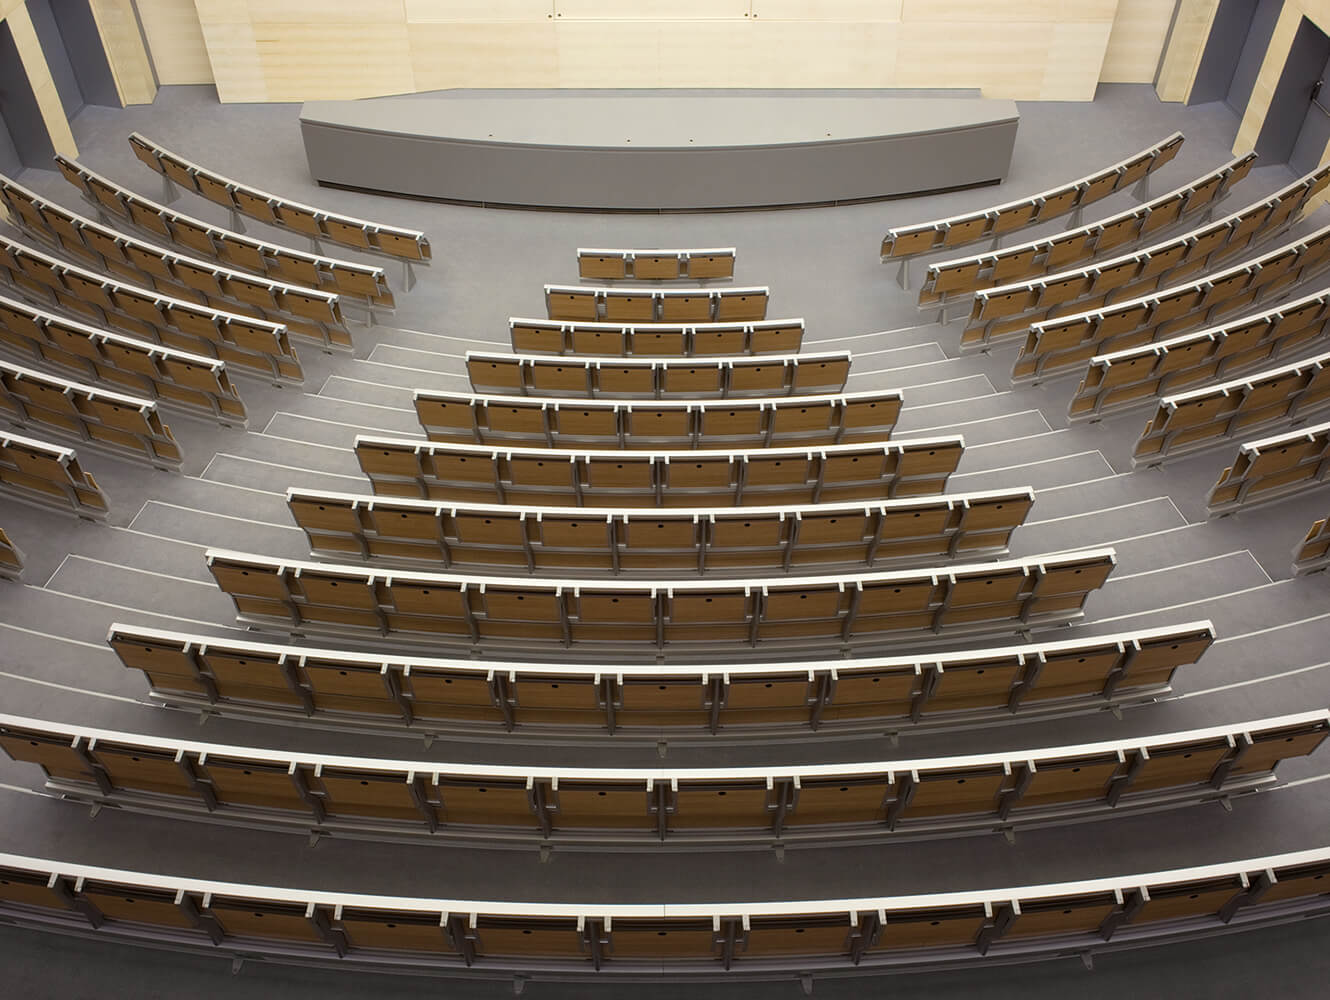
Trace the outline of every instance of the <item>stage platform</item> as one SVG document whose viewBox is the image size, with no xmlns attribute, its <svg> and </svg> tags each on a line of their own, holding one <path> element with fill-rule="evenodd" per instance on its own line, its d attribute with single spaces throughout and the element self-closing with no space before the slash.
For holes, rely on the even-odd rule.
<svg viewBox="0 0 1330 1000">
<path fill-rule="evenodd" d="M 900 96 L 890 91 L 846 92 L 788 91 L 760 96 L 745 91 L 660 93 L 527 91 L 473 96 L 462 93 L 306 103 L 301 112 L 301 130 L 311 173 L 320 184 L 410 197 L 486 205 L 596 210 L 675 211 L 829 204 L 892 198 L 1000 182 L 1006 177 L 1020 116 L 1013 101 L 947 96 Z"/>
</svg>

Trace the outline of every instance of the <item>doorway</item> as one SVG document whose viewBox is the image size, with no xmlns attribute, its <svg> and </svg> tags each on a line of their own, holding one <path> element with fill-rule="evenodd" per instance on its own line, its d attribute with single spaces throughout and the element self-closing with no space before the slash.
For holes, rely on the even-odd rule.
<svg viewBox="0 0 1330 1000">
<path fill-rule="evenodd" d="M 1309 155 L 1314 167 L 1330 137 L 1330 92 L 1321 92 L 1330 59 L 1330 38 L 1305 17 L 1300 22 L 1255 146 L 1256 151 L 1264 163 L 1289 162 L 1294 169 L 1303 172 L 1311 167 L 1300 168 L 1298 164 L 1307 164 Z"/>
</svg>

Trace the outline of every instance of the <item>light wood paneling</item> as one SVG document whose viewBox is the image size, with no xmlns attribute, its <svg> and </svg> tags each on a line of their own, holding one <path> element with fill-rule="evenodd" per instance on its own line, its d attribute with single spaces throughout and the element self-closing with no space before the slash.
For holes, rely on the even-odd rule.
<svg viewBox="0 0 1330 1000">
<path fill-rule="evenodd" d="M 648 21 L 684 19 L 690 20 L 707 19 L 746 19 L 749 15 L 749 0 L 632 0 L 631 4 L 619 0 L 555 0 L 554 5 L 556 19 L 599 19 L 623 21 Z"/>
<path fill-rule="evenodd" d="M 197 0 L 201 26 L 222 100 L 294 100 L 360 97 L 454 87 L 975 87 L 991 98 L 1090 100 L 1111 34 L 1119 0 L 1014 0 L 1002 4 L 973 0 L 646 0 L 628 5 L 619 0 L 400 0 L 329 0 L 313 17 L 307 0 Z M 1148 28 L 1135 28 L 1135 46 L 1149 50 Z"/>
<path fill-rule="evenodd" d="M 751 0 L 752 16 L 756 19 L 877 21 L 900 21 L 904 0 Z"/>
<path fill-rule="evenodd" d="M 157 88 L 131 0 L 90 0 L 90 6 L 99 30 L 110 68 L 123 104 L 149 104 L 155 99 Z"/>
<path fill-rule="evenodd" d="M 555 88 L 559 86 L 559 52 L 556 42 L 556 26 L 551 20 L 527 23 L 463 22 L 411 23 L 408 40 L 416 91 L 469 87 Z"/>
<path fill-rule="evenodd" d="M 20 4 L 9 11 L 6 19 L 26 75 L 39 107 L 50 140 L 55 151 L 77 157 L 77 148 L 59 97 L 26 6 Z"/>
<path fill-rule="evenodd" d="M 550 20 L 554 13 L 554 0 L 404 0 L 405 17 L 408 22 L 472 21 Z"/>
<path fill-rule="evenodd" d="M 212 71 L 198 13 L 192 0 L 137 0 L 138 9 L 160 85 L 213 83 Z"/>
<path fill-rule="evenodd" d="M 415 89 L 405 22 L 361 23 L 329 19 L 313 23 L 255 23 L 255 37 L 267 95 L 269 101 L 301 101 L 315 94 L 322 99 L 353 99 L 369 94 L 406 93 Z"/>
<path fill-rule="evenodd" d="M 1164 54 L 1156 87 L 1157 94 L 1162 101 L 1186 101 L 1195 77 L 1219 0 L 1180 0 L 1172 34 Z"/>
<path fill-rule="evenodd" d="M 1290 0 L 1284 6 L 1277 21 L 1250 98 L 1238 130 L 1234 148 L 1246 151 L 1253 149 L 1264 122 L 1303 15 L 1297 4 Z"/>
<path fill-rule="evenodd" d="M 1174 0 L 1119 0 L 1117 14 L 1114 20 L 1100 75 L 1100 82 L 1121 83 L 1152 83 L 1161 57 L 1164 42 L 1175 5 Z"/>
</svg>

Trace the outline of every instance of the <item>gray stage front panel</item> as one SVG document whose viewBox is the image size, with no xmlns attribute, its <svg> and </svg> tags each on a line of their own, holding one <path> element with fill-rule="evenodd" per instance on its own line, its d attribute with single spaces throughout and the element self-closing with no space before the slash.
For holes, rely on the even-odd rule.
<svg viewBox="0 0 1330 1000">
<path fill-rule="evenodd" d="M 320 183 L 424 198 L 539 207 L 658 210 L 773 206 L 883 198 L 997 182 L 1006 178 L 1019 120 L 1015 102 L 976 99 L 872 97 L 840 98 L 796 96 L 776 97 L 567 97 L 450 99 L 380 98 L 362 101 L 305 103 L 300 124 L 311 173 Z"/>
</svg>

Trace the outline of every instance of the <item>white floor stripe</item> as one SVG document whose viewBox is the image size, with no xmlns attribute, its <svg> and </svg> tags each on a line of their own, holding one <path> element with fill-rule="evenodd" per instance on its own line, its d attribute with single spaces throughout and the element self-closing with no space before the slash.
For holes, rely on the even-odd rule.
<svg viewBox="0 0 1330 1000">
<path fill-rule="evenodd" d="M 148 575 L 177 582 L 213 589 L 218 585 L 213 581 L 201 581 L 152 570 L 130 566 L 73 553 L 68 558 L 124 571 L 144 575 Z"/>
</svg>

